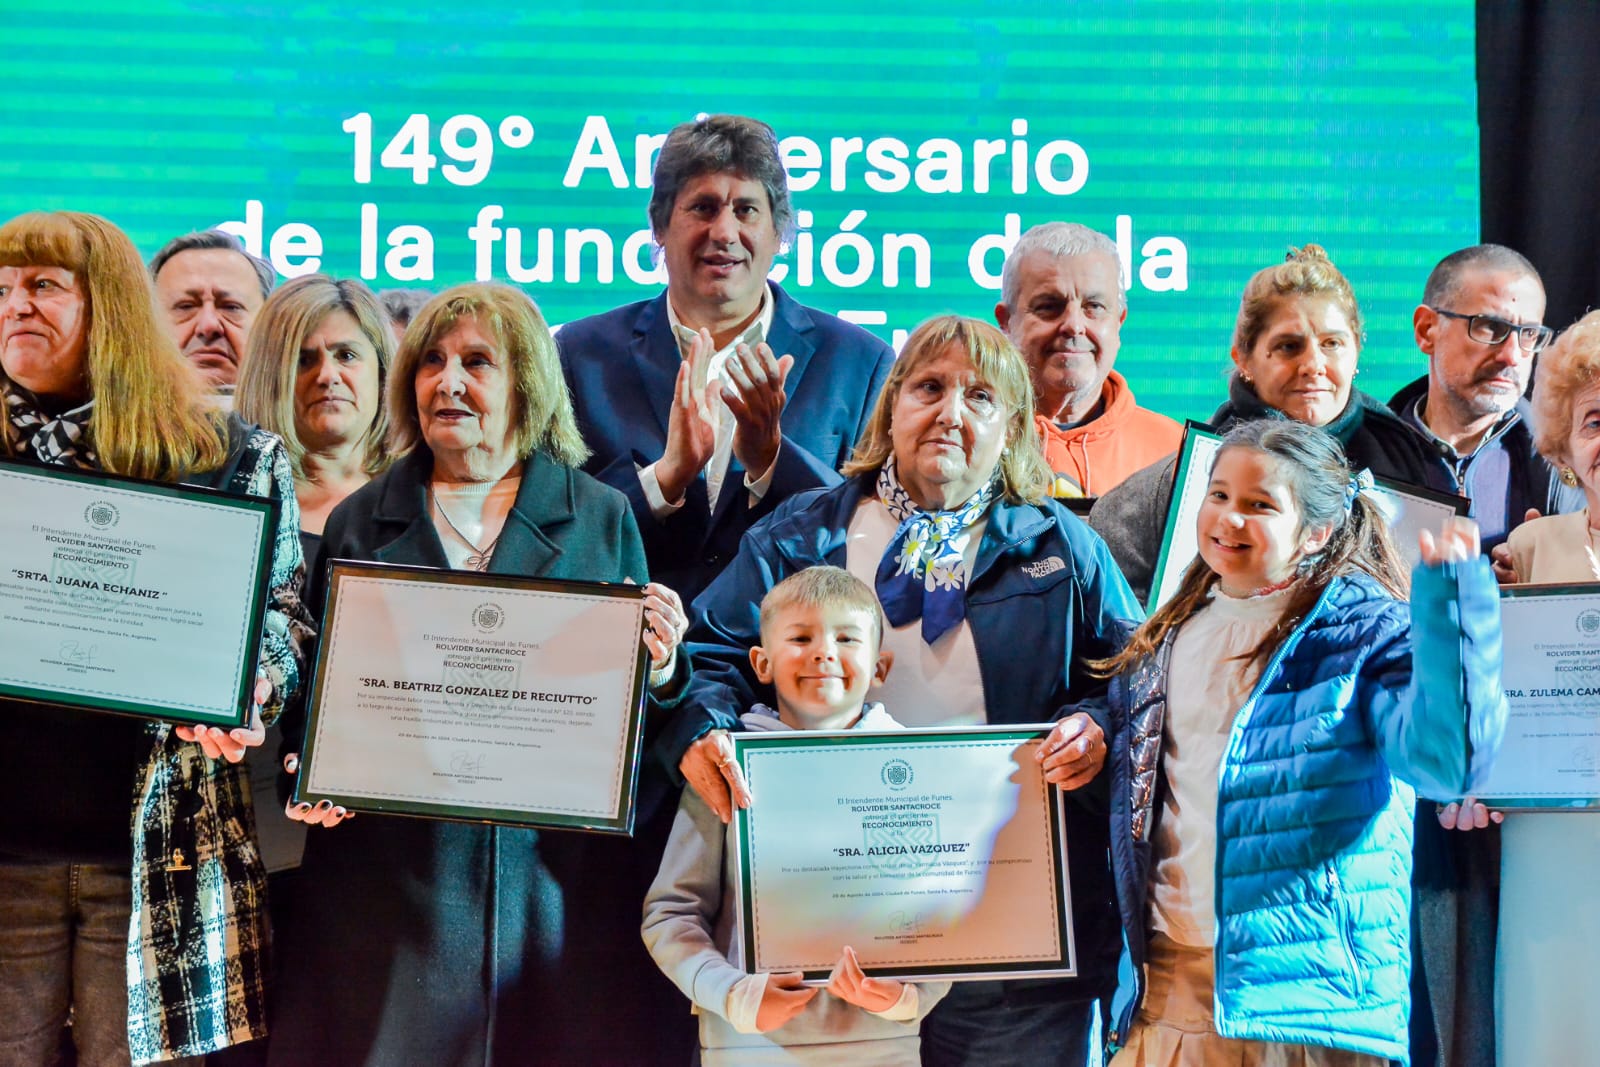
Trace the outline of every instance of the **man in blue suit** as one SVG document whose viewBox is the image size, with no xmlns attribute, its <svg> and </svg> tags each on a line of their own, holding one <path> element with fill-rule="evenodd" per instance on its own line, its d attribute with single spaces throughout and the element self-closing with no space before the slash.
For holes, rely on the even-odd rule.
<svg viewBox="0 0 1600 1067">
<path fill-rule="evenodd" d="M 644 539 L 651 577 L 678 590 L 686 602 L 696 596 L 735 554 L 744 531 L 794 492 L 834 484 L 866 423 L 894 356 L 885 343 L 855 325 L 798 304 L 766 276 L 792 226 L 793 212 L 777 140 L 767 124 L 742 116 L 715 115 L 677 126 L 657 156 L 648 216 L 668 274 L 667 290 L 655 298 L 567 324 L 556 336 L 583 438 L 594 452 L 585 470 L 628 495 Z"/>
</svg>

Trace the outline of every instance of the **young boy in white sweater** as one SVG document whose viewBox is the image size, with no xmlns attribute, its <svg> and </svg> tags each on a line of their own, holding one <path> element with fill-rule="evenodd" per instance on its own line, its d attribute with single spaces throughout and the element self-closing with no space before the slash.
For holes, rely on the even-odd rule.
<svg viewBox="0 0 1600 1067">
<path fill-rule="evenodd" d="M 644 903 L 643 938 L 655 961 L 691 1000 L 699 1017 L 704 1067 L 774 1063 L 801 1064 L 919 1065 L 919 1021 L 949 989 L 949 982 L 906 983 L 866 977 L 852 948 L 844 946 L 826 988 L 803 987 L 800 974 L 747 974 L 732 942 L 734 922 L 728 827 L 689 789 L 684 790 L 661 867 Z M 741 718 L 746 731 L 900 729 L 879 704 L 865 704 L 867 692 L 886 678 L 893 655 L 880 650 L 883 617 L 873 590 L 841 568 L 818 566 L 794 574 L 771 589 L 760 604 L 760 644 L 749 651 L 755 675 L 777 690 L 777 711 L 758 704 Z"/>
</svg>

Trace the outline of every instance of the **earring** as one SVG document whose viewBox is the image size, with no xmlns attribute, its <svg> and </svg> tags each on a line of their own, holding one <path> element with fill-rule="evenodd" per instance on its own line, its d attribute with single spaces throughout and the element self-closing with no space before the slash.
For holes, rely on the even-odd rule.
<svg viewBox="0 0 1600 1067">
<path fill-rule="evenodd" d="M 1579 486 L 1579 481 L 1574 470 L 1570 467 L 1562 467 L 1560 471 L 1560 479 L 1563 484 L 1569 487 L 1575 488 Z"/>
<path fill-rule="evenodd" d="M 1243 383 L 1249 385 L 1253 384 L 1253 379 L 1248 373 L 1241 371 L 1240 373 L 1240 377 Z"/>
</svg>

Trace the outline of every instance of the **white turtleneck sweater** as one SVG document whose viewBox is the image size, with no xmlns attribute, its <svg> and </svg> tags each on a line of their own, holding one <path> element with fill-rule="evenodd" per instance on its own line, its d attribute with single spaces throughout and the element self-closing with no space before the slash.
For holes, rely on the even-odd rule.
<svg viewBox="0 0 1600 1067">
<path fill-rule="evenodd" d="M 1280 618 L 1288 602 L 1289 589 L 1249 598 L 1233 598 L 1215 589 L 1209 603 L 1182 625 L 1174 642 L 1167 681 L 1168 712 L 1163 742 L 1163 771 L 1167 788 L 1154 840 L 1155 867 L 1152 875 L 1151 918 L 1153 928 L 1185 946 L 1212 947 L 1215 941 L 1214 893 L 1217 833 L 1218 777 L 1234 720 L 1259 676 L 1259 665 L 1233 657 L 1252 652 Z"/>
</svg>

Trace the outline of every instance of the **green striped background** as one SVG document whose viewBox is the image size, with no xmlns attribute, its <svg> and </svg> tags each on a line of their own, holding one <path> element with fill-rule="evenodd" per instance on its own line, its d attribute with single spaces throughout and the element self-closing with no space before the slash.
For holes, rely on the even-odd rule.
<svg viewBox="0 0 1600 1067">
<path fill-rule="evenodd" d="M 606 115 L 631 179 L 633 139 L 709 110 L 748 113 L 824 145 L 830 137 L 952 138 L 969 153 L 962 194 L 876 193 L 863 184 L 864 159 L 853 158 L 847 190 L 797 193 L 797 207 L 811 212 L 816 250 L 853 208 L 869 213 L 860 231 L 880 247 L 883 233 L 922 233 L 933 247 L 932 286 L 917 290 L 905 270 L 899 287 L 834 288 L 823 279 L 789 291 L 815 307 L 885 311 L 884 337 L 944 309 L 987 316 L 996 298 L 968 277 L 967 248 L 1015 212 L 1023 225 L 1064 217 L 1110 232 L 1119 213 L 1132 216 L 1135 248 L 1154 235 L 1176 235 L 1189 249 L 1189 289 L 1155 294 L 1134 284 L 1120 363 L 1144 402 L 1179 416 L 1207 416 L 1221 396 L 1229 332 L 1243 281 L 1293 243 L 1322 242 L 1354 282 L 1369 324 L 1360 385 L 1380 396 L 1421 371 L 1409 320 L 1427 271 L 1442 254 L 1477 239 L 1479 176 L 1471 0 L 1419 0 L 1406 4 L 1157 0 L 1040 6 L 953 0 L 874 5 L 818 0 L 792 6 L 720 4 L 695 12 L 643 2 L 416 5 L 408 12 L 360 0 L 332 5 L 84 1 L 65 9 L 22 9 L 10 18 L 0 125 L 0 216 L 38 207 L 100 211 L 124 226 L 147 255 L 177 232 L 243 216 L 247 198 L 264 201 L 267 231 L 291 221 L 313 224 L 324 237 L 324 270 L 357 273 L 359 204 L 377 203 L 382 226 L 426 225 L 436 238 L 434 287 L 471 277 L 475 257 L 465 234 L 482 204 L 501 204 L 531 253 L 535 227 L 556 229 L 556 283 L 528 287 L 556 323 L 646 295 L 618 269 L 612 285 L 597 285 L 589 251 L 580 285 L 562 282 L 562 230 L 583 225 L 607 229 L 617 246 L 645 221 L 645 191 L 615 188 L 597 171 L 572 190 L 560 183 L 586 115 Z M 528 115 L 538 134 L 527 149 L 498 148 L 487 180 L 459 188 L 434 171 L 422 187 L 376 163 L 384 143 L 412 111 L 430 114 L 435 134 L 450 115 Z M 1013 195 L 1008 164 L 997 161 L 990 194 L 970 191 L 972 141 L 1010 137 L 1013 118 L 1027 119 L 1032 149 L 1058 137 L 1080 143 L 1091 161 L 1089 183 L 1074 196 Z M 359 110 L 374 115 L 373 183 L 352 182 L 352 139 L 340 125 Z"/>
</svg>

